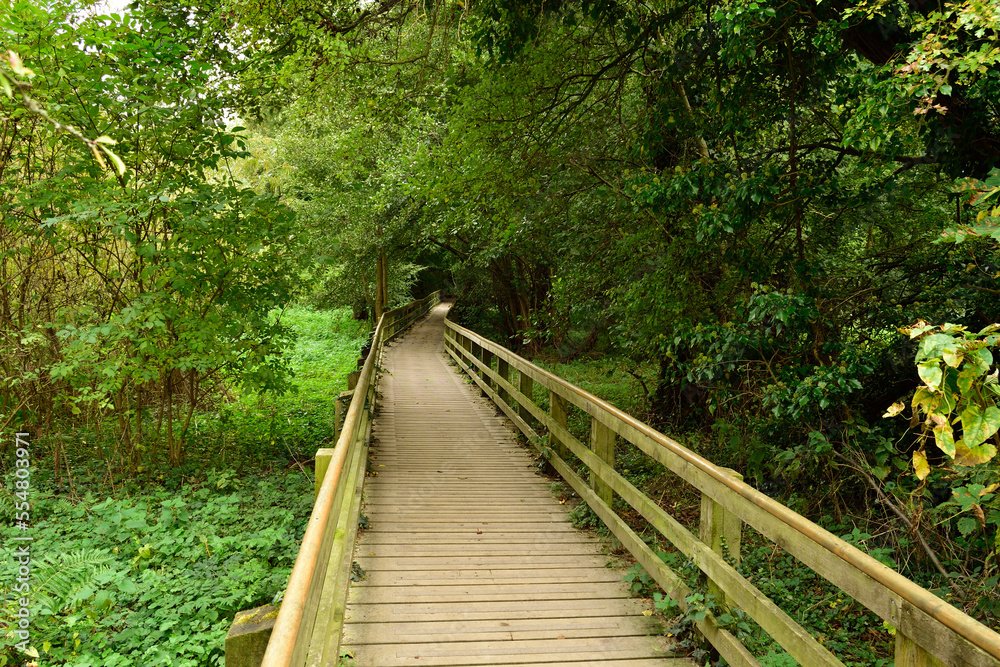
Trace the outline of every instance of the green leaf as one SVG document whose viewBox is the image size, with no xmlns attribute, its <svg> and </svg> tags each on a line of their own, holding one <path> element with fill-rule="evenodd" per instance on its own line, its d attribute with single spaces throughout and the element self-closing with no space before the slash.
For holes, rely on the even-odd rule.
<svg viewBox="0 0 1000 667">
<path fill-rule="evenodd" d="M 940 358 L 942 355 L 942 350 L 946 348 L 955 348 L 955 340 L 953 336 L 942 333 L 937 333 L 926 337 L 921 342 L 919 352 L 917 356 L 917 361 L 922 361 L 935 358 Z"/>
<path fill-rule="evenodd" d="M 968 358 L 971 360 L 975 359 L 983 373 L 988 372 L 993 362 L 993 356 L 989 349 L 982 348 L 977 350 L 973 351 L 968 354 Z"/>
<path fill-rule="evenodd" d="M 7 76 L 0 72 L 0 86 L 8 98 L 9 97 L 13 97 L 13 91 L 10 82 L 7 77 Z"/>
<path fill-rule="evenodd" d="M 967 447 L 972 448 L 984 442 L 1000 429 L 1000 409 L 991 405 L 986 407 L 976 404 L 970 404 L 961 414 L 961 419 L 964 435 L 963 439 Z"/>
<path fill-rule="evenodd" d="M 968 535 L 974 532 L 978 526 L 976 520 L 970 517 L 962 517 L 957 521 L 957 526 L 962 535 Z"/>
</svg>

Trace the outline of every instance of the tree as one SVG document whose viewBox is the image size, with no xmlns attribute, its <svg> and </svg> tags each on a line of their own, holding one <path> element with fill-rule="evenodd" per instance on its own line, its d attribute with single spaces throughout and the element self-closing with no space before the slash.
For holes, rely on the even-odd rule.
<svg viewBox="0 0 1000 667">
<path fill-rule="evenodd" d="M 291 212 L 271 198 L 241 187 L 225 170 L 232 160 L 243 155 L 241 138 L 220 125 L 225 101 L 214 88 L 215 66 L 200 58 L 197 29 L 177 10 L 75 19 L 82 6 L 72 1 L 46 9 L 18 1 L 0 24 L 2 47 L 21 55 L 34 74 L 27 81 L 34 100 L 86 136 L 118 136 L 116 151 L 127 168 L 113 170 L 57 132 L 61 128 L 23 105 L 4 102 L 0 178 L 5 214 L 0 249 L 4 287 L 0 292 L 4 397 L 12 397 L 4 416 L 51 433 L 67 418 L 99 426 L 110 415 L 116 422 L 121 460 L 133 462 L 163 441 L 169 462 L 179 463 L 193 409 L 226 377 L 264 389 L 282 387 L 283 363 L 279 355 L 288 335 L 267 314 L 290 298 Z M 156 433 L 143 430 L 150 408 L 156 408 Z"/>
</svg>

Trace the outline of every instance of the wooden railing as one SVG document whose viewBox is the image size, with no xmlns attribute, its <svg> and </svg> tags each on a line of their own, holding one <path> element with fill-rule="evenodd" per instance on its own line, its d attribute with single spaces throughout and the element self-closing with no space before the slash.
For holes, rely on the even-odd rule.
<svg viewBox="0 0 1000 667">
<path fill-rule="evenodd" d="M 461 367 L 531 441 L 660 586 L 686 612 L 689 588 L 611 507 L 615 493 L 702 571 L 719 604 L 738 608 L 750 616 L 801 665 L 811 666 L 844 664 L 732 566 L 739 561 L 742 523 L 749 525 L 897 629 L 895 667 L 931 666 L 1000 666 L 1000 635 L 856 548 L 746 484 L 731 471 L 719 467 L 611 405 L 467 329 L 446 321 L 445 349 Z M 615 446 L 619 436 L 699 490 L 702 496 L 699 536 L 691 532 L 614 470 Z M 709 613 L 696 627 L 730 665 L 759 665 L 757 659 Z M 567 428 L 568 406 L 574 406 L 590 417 L 590 446 L 579 441 Z M 568 452 L 576 456 L 588 468 L 590 480 L 585 481 L 563 460 Z M 548 411 L 533 400 L 536 383 L 548 394 Z"/>
<path fill-rule="evenodd" d="M 305 665 L 337 665 L 360 506 L 360 501 L 376 395 L 377 373 L 384 345 L 440 301 L 440 291 L 427 297 L 383 314 L 375 329 L 370 349 L 361 371 L 335 447 L 318 451 L 316 457 L 317 492 L 315 502 L 262 663 L 264 667 L 299 667 Z"/>
</svg>

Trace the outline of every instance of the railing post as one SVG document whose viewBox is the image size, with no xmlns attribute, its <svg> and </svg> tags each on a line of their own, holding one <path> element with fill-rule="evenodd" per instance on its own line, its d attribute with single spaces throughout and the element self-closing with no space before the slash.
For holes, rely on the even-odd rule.
<svg viewBox="0 0 1000 667">
<path fill-rule="evenodd" d="M 740 562 L 742 523 L 739 517 L 727 510 L 704 492 L 701 499 L 700 536 L 701 541 L 710 546 L 717 554 L 736 563 Z M 715 596 L 716 603 L 732 606 L 731 600 L 727 599 L 722 590 L 714 581 L 708 580 L 708 593 Z M 739 480 L 743 479 L 742 474 L 730 469 L 724 469 L 727 474 Z"/>
<path fill-rule="evenodd" d="M 567 428 L 567 403 L 565 399 L 550 389 L 550 405 L 549 414 L 553 421 L 564 428 Z M 550 429 L 549 436 L 549 447 L 558 455 L 563 459 L 568 455 L 568 449 Z"/>
<path fill-rule="evenodd" d="M 523 371 L 519 371 L 519 390 L 521 394 L 525 396 L 527 402 L 533 403 L 533 379 Z M 531 414 L 527 407 L 519 402 L 518 407 L 518 412 L 522 419 L 527 421 Z"/>
<path fill-rule="evenodd" d="M 508 383 L 510 382 L 510 367 L 509 362 L 502 357 L 498 357 L 497 366 L 497 372 L 500 378 L 501 378 Z M 499 395 L 500 399 L 510 407 L 511 402 L 511 395 L 497 383 Z"/>
<path fill-rule="evenodd" d="M 493 357 L 495 356 L 484 347 L 481 350 L 481 359 L 487 369 L 492 370 L 493 364 Z M 481 375 L 483 379 L 489 387 L 496 389 L 497 384 L 493 382 L 487 370 L 482 370 Z"/>
<path fill-rule="evenodd" d="M 911 638 L 906 636 L 897 628 L 895 639 L 895 659 L 894 663 L 896 667 L 947 667 L 946 664 L 928 652 Z"/>
<path fill-rule="evenodd" d="M 339 439 L 341 429 L 343 422 L 345 399 L 348 405 L 353 395 L 353 390 L 348 390 L 339 394 L 335 400 L 334 442 L 336 443 Z"/>
<path fill-rule="evenodd" d="M 328 469 L 334 452 L 334 448 L 321 448 L 317 450 L 315 457 L 315 479 L 314 498 L 318 496 L 323 480 Z"/>
<path fill-rule="evenodd" d="M 613 468 L 615 464 L 615 455 L 616 435 L 614 431 L 601 422 L 595 417 L 591 418 L 591 449 L 599 458 Z M 591 469 L 590 476 L 590 486 L 604 502 L 611 508 L 613 500 L 613 489 L 599 477 L 595 471 Z"/>
</svg>

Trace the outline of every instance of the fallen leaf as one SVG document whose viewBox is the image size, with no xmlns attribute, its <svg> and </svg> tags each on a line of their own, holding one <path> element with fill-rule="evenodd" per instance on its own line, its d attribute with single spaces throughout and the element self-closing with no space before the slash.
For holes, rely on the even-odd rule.
<svg viewBox="0 0 1000 667">
<path fill-rule="evenodd" d="M 651 616 L 653 612 L 650 610 L 646 610 L 641 613 L 645 616 Z"/>
</svg>

